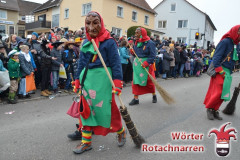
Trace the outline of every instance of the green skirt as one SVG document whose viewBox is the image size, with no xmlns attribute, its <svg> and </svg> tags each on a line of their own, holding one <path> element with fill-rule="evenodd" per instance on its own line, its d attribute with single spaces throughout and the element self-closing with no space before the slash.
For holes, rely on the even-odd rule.
<svg viewBox="0 0 240 160">
<path fill-rule="evenodd" d="M 141 86 L 146 86 L 147 84 L 148 73 L 145 70 L 141 65 L 141 64 L 137 58 L 135 58 L 133 64 L 133 84 L 137 84 Z M 139 59 L 143 62 L 147 60 L 147 58 L 141 58 Z M 147 70 L 149 70 L 149 67 L 146 67 Z"/>
<path fill-rule="evenodd" d="M 91 111 L 90 116 L 86 119 L 85 119 L 81 116 L 80 115 L 81 121 L 83 126 L 101 126 L 107 128 L 109 128 L 111 123 L 111 112 L 112 92 L 112 86 L 104 68 L 96 68 L 92 69 L 88 69 L 87 75 L 84 84 L 83 93 L 82 93 L 88 103 L 89 106 Z M 80 77 L 80 83 L 83 76 L 85 69 L 81 72 Z M 111 70 L 109 67 L 108 69 L 111 75 L 112 74 Z"/>
<path fill-rule="evenodd" d="M 230 101 L 230 92 L 232 80 L 231 72 L 228 68 L 222 67 L 225 72 L 225 76 L 224 80 L 222 93 L 221 95 L 221 99 L 223 99 L 225 101 Z"/>
</svg>

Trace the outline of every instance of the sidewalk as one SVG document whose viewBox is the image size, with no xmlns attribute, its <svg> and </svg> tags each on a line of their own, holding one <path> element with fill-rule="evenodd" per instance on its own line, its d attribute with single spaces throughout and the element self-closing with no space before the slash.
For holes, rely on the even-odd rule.
<svg viewBox="0 0 240 160">
<path fill-rule="evenodd" d="M 59 93 L 55 94 L 53 94 L 48 97 L 41 96 L 41 90 L 39 89 L 38 88 L 35 92 L 35 94 L 30 94 L 31 96 L 30 98 L 18 99 L 18 103 L 26 102 L 27 101 L 31 101 L 45 99 L 54 99 L 54 98 L 66 96 L 71 95 L 76 95 L 75 93 L 71 92 L 67 93 L 63 91 L 65 90 L 61 89 L 59 89 Z M 3 97 L 5 98 L 2 98 L 2 102 L 0 102 L 0 106 L 2 104 L 8 104 L 8 100 L 7 97 Z"/>
</svg>

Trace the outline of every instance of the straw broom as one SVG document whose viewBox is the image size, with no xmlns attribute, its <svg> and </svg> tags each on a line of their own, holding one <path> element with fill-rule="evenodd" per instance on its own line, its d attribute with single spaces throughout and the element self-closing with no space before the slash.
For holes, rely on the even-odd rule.
<svg viewBox="0 0 240 160">
<path fill-rule="evenodd" d="M 150 74 L 146 68 L 144 68 L 145 70 L 148 74 L 150 78 L 154 84 L 157 90 L 160 94 L 165 102 L 170 105 L 171 104 L 175 103 L 175 102 L 174 98 L 170 95 L 169 94 L 169 93 L 160 86 L 156 80 L 156 78 L 155 80 L 151 74 Z M 142 66 L 143 64 L 135 52 L 131 45 L 129 45 L 131 50 L 132 50 L 134 54 L 138 60 L 141 64 Z"/>
<path fill-rule="evenodd" d="M 140 148 L 142 144 L 143 143 L 145 142 L 144 138 L 139 134 L 133 122 L 132 121 L 130 116 L 127 110 L 127 107 L 125 107 L 123 102 L 120 96 L 119 95 L 117 96 L 121 105 L 120 108 L 120 112 L 124 120 L 130 134 L 132 138 L 134 143 L 135 143 L 136 147 Z M 111 83 L 113 88 L 115 89 L 115 85 L 110 74 L 104 61 L 101 55 L 101 54 L 98 49 L 94 40 L 92 39 L 91 41 L 101 61 L 102 65 L 103 65 L 109 79 Z"/>
<path fill-rule="evenodd" d="M 236 103 L 240 90 L 240 82 L 238 87 L 235 87 L 235 88 L 232 99 L 230 101 L 223 111 L 221 111 L 225 114 L 232 115 L 234 112 L 236 107 Z"/>
</svg>

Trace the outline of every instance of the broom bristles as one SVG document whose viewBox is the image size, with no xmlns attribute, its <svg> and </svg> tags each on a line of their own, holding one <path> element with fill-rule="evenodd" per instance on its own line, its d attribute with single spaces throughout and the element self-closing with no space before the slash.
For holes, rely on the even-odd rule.
<svg viewBox="0 0 240 160">
<path fill-rule="evenodd" d="M 224 114 L 231 115 L 234 113 L 236 107 L 236 103 L 239 93 L 239 91 L 240 89 L 236 87 L 234 91 L 232 99 L 230 101 L 224 110 L 222 111 Z"/>
<path fill-rule="evenodd" d="M 166 90 L 163 89 L 151 75 L 149 75 L 149 76 L 156 87 L 157 90 L 160 94 L 165 102 L 170 105 L 170 104 L 174 104 L 175 102 L 174 98 L 170 95 L 169 94 Z"/>
</svg>

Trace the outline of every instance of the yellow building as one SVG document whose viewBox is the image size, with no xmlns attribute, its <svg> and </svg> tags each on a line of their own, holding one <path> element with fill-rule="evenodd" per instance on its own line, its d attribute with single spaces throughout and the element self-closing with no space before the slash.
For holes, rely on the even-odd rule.
<svg viewBox="0 0 240 160">
<path fill-rule="evenodd" d="M 153 9 L 151 9 L 145 0 L 63 0 L 60 6 L 60 26 L 64 28 L 68 28 L 72 30 L 76 30 L 84 27 L 85 23 L 86 14 L 90 11 L 96 11 L 100 13 L 104 20 L 105 28 L 111 31 L 120 36 L 126 35 L 129 27 L 134 26 L 141 26 L 152 29 L 154 28 L 154 21 L 155 13 Z"/>
<path fill-rule="evenodd" d="M 36 23 L 39 23 L 38 27 L 33 28 L 28 31 L 47 32 L 48 32 L 50 28 L 56 27 L 60 27 L 66 30 L 70 29 L 74 31 L 79 29 L 85 26 L 85 19 L 88 12 L 92 11 L 96 11 L 100 13 L 104 20 L 105 28 L 119 36 L 126 35 L 129 27 L 134 26 L 142 26 L 146 28 L 153 29 L 154 27 L 154 22 L 155 12 L 148 4 L 145 0 L 50 0 L 34 10 Z M 52 24 L 44 24 L 48 22 Z"/>
</svg>

